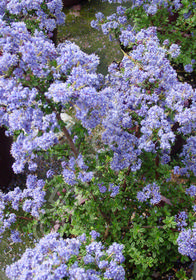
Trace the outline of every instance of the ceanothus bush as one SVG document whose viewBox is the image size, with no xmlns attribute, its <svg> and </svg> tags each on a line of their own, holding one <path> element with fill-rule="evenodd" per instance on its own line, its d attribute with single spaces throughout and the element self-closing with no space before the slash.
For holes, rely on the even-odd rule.
<svg viewBox="0 0 196 280">
<path fill-rule="evenodd" d="M 48 37 L 48 33 L 52 32 L 57 24 L 63 24 L 62 1 L 3 1 L 0 6 L 0 125 L 6 127 L 7 133 L 15 138 L 10 151 L 15 160 L 13 167 L 15 173 L 26 173 L 26 187 L 17 187 L 6 193 L 0 193 L 0 234 L 2 239 L 7 230 L 11 241 L 20 243 L 20 217 L 29 221 L 25 229 L 29 233 L 32 225 L 41 224 L 44 234 L 33 249 L 27 249 L 18 261 L 7 267 L 6 272 L 9 279 L 132 279 L 143 279 L 152 276 L 152 270 L 165 271 L 165 262 L 170 270 L 177 259 L 177 240 L 180 253 L 193 259 L 194 233 L 185 227 L 191 226 L 194 220 L 193 207 L 195 203 L 196 145 L 196 91 L 189 83 L 180 81 L 170 62 L 179 57 L 182 50 L 178 43 L 167 40 L 163 42 L 156 36 L 160 29 L 153 26 L 137 30 L 128 25 L 128 14 L 125 8 L 117 7 L 117 13 L 107 17 L 106 22 L 102 13 L 97 14 L 92 24 L 96 29 L 102 22 L 102 30 L 106 35 L 114 28 L 121 44 L 124 57 L 120 63 L 113 62 L 110 66 L 106 78 L 96 72 L 99 60 L 95 54 L 87 55 L 75 44 L 67 41 L 56 46 Z M 164 1 L 150 1 L 146 3 L 134 1 L 134 9 L 141 5 L 148 15 L 155 15 Z M 182 7 L 179 1 L 168 2 L 169 14 L 173 6 L 178 10 Z M 48 196 L 54 193 L 54 198 L 49 209 L 47 203 Z M 29 28 L 27 18 L 31 14 L 33 26 Z M 66 114 L 72 121 L 71 125 L 62 117 Z M 43 158 L 47 167 L 41 174 Z M 93 239 L 86 242 L 86 235 Z M 186 67 L 189 73 L 191 67 Z M 99 237 L 101 241 L 95 241 Z"/>
<path fill-rule="evenodd" d="M 85 234 L 76 238 L 66 239 L 59 238 L 59 234 L 55 233 L 51 233 L 40 239 L 33 249 L 27 249 L 19 261 L 6 268 L 6 274 L 9 278 L 14 280 L 21 279 L 61 279 L 63 278 L 72 280 L 81 279 L 98 280 L 103 278 L 108 279 L 122 280 L 125 279 L 125 271 L 122 265 L 121 265 L 124 260 L 123 253 L 122 255 L 123 246 L 116 243 L 111 244 L 107 250 L 101 242 L 94 241 L 98 235 L 91 238 L 93 238 L 91 242 L 87 241 Z"/>
<path fill-rule="evenodd" d="M 181 48 L 181 53 L 177 56 L 173 56 L 173 65 L 178 64 L 177 70 L 179 74 L 184 71 L 183 75 L 184 79 L 188 76 L 185 72 L 189 73 L 188 77 L 189 83 L 192 76 L 194 81 L 193 84 L 195 84 L 195 53 L 196 51 L 194 41 L 195 43 L 196 17 L 196 5 L 194 0 L 186 1 L 187 0 L 182 1 L 178 0 L 174 1 L 162 0 L 138 0 L 133 1 L 127 0 L 102 0 L 111 3 L 118 3 L 122 4 L 128 2 L 126 8 L 122 6 L 117 7 L 116 13 L 111 16 L 106 17 L 101 13 L 96 14 L 96 19 L 91 22 L 92 27 L 102 31 L 105 35 L 109 34 L 109 38 L 113 40 L 118 39 L 122 30 L 134 30 L 138 32 L 142 29 L 145 29 L 149 27 L 157 27 L 157 35 L 161 43 L 170 42 Z M 180 66 L 182 63 L 184 67 Z"/>
<path fill-rule="evenodd" d="M 33 31 L 37 28 L 42 31 L 49 35 L 49 37 L 52 37 L 52 33 L 57 26 L 64 24 L 65 19 L 65 15 L 62 11 L 63 5 L 62 0 L 33 0 L 29 1 L 25 0 L 19 1 L 21 0 L 2 0 L 0 6 L 0 14 L 8 23 L 14 21 L 23 21 L 27 24 L 28 28 Z"/>
<path fill-rule="evenodd" d="M 0 57 L 0 62 L 3 75 L 0 80 L 1 96 L 1 125 L 6 125 L 9 129 L 9 134 L 13 135 L 14 131 L 21 131 L 20 135 L 12 146 L 11 152 L 16 161 L 13 166 L 15 173 L 19 173 L 23 171 L 24 167 L 27 162 L 31 171 L 36 170 L 36 165 L 32 162 L 35 157 L 34 151 L 39 149 L 46 150 L 51 146 L 57 143 L 58 140 L 54 130 L 59 128 L 58 121 L 61 120 L 61 111 L 56 111 L 55 104 L 61 104 L 63 110 L 66 104 L 70 103 L 74 108 L 76 112 L 75 117 L 79 119 L 86 128 L 90 129 L 96 126 L 100 121 L 100 117 L 104 112 L 104 108 L 100 110 L 103 101 L 97 93 L 97 89 L 100 87 L 101 76 L 96 74 L 95 71 L 99 61 L 96 55 L 88 55 L 82 52 L 75 44 L 69 42 L 59 45 L 57 49 L 52 42 L 46 38 L 43 33 L 37 32 L 32 36 L 27 29 L 24 23 L 20 22 L 12 23 L 10 27 L 2 19 L 1 38 L 1 45 L 2 53 Z M 5 60 L 9 56 L 9 62 L 5 67 Z M 91 111 L 94 106 L 97 110 Z"/>
<path fill-rule="evenodd" d="M 190 135 L 194 135 L 196 127 L 195 116 L 196 104 L 195 102 L 196 92 L 189 84 L 179 82 L 177 78 L 177 73 L 171 66 L 167 57 L 177 55 L 178 51 L 173 44 L 168 49 L 161 46 L 156 35 L 156 28 L 145 29 L 135 34 L 131 31 L 122 31 L 120 38 L 121 42 L 129 45 L 132 49 L 129 53 L 125 53 L 124 57 L 121 62 L 120 69 L 115 62 L 110 66 L 107 84 L 108 88 L 104 88 L 103 92 L 108 100 L 109 105 L 106 116 L 103 121 L 105 129 L 102 135 L 103 140 L 114 152 L 114 156 L 111 165 L 113 169 L 118 170 L 131 166 L 132 171 L 140 169 L 142 162 L 140 158 L 143 151 L 154 153 L 162 159 L 167 154 L 168 156 L 166 164 L 170 161 L 170 154 L 175 142 L 176 134 Z M 194 172 L 194 164 L 188 167 L 188 160 L 186 166 Z M 187 136 L 187 146 L 191 139 L 195 138 Z M 187 104 L 191 99 L 191 105 Z M 178 123 L 176 131 L 174 128 Z M 189 151 L 186 157 L 189 158 Z M 111 91 L 113 97 L 111 101 Z M 175 110 L 175 115 L 171 114 Z M 187 160 L 183 158 L 183 163 Z M 182 155 L 186 155 L 183 151 Z M 187 149 L 185 144 L 184 149 Z"/>
</svg>

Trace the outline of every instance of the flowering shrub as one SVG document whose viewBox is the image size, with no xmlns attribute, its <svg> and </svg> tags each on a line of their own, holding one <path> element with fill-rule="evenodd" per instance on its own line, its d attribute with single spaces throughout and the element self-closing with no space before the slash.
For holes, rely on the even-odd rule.
<svg viewBox="0 0 196 280">
<path fill-rule="evenodd" d="M 185 69 L 182 69 L 188 73 L 195 71 L 195 54 L 196 50 L 195 43 L 196 11 L 196 6 L 195 1 L 179 0 L 172 1 L 164 0 L 159 1 L 149 0 L 145 1 L 113 0 L 103 0 L 112 3 L 120 3 L 131 2 L 130 7 L 126 8 L 121 6 L 118 7 L 116 12 L 110 16 L 106 17 L 101 13 L 96 14 L 96 20 L 92 20 L 91 26 L 98 29 L 102 29 L 104 34 L 110 34 L 110 38 L 118 38 L 119 34 L 122 29 L 129 30 L 133 29 L 137 31 L 152 26 L 157 27 L 157 34 L 162 44 L 166 40 L 171 43 L 174 43 L 181 47 L 181 52 L 179 56 L 171 61 L 174 63 L 183 64 Z M 181 68 L 179 72 L 181 75 Z"/>
<path fill-rule="evenodd" d="M 171 268 L 179 257 L 177 242 L 181 254 L 195 259 L 192 253 L 192 245 L 183 250 L 186 234 L 186 244 L 193 244 L 191 230 L 186 228 L 194 224 L 194 214 L 196 162 L 195 152 L 196 142 L 196 91 L 189 83 L 180 81 L 175 70 L 171 65 L 171 61 L 178 58 L 183 50 L 178 44 L 160 40 L 157 35 L 158 28 L 153 26 L 136 31 L 129 26 L 125 29 L 117 29 L 127 23 L 124 8 L 118 7 L 117 14 L 108 17 L 102 28 L 106 35 L 110 29 L 116 29 L 123 51 L 124 57 L 120 63 L 113 62 L 108 68 L 108 75 L 104 77 L 96 71 L 99 59 L 95 54 L 87 55 L 74 44 L 67 41 L 57 46 L 48 38 L 48 31 L 52 31 L 61 20 L 45 25 L 47 11 L 61 18 L 62 1 L 5 1 L 0 5 L 0 124 L 8 129 L 6 133 L 14 138 L 11 153 L 15 160 L 13 167 L 14 173 L 26 173 L 26 187 L 19 186 L 6 193 L 0 193 L 0 234 L 3 239 L 5 233 L 9 233 L 12 242 L 21 242 L 19 231 L 32 232 L 34 226 L 40 225 L 44 236 L 37 243 L 33 249 L 27 249 L 20 259 L 5 270 L 9 279 L 146 279 L 152 276 L 153 271 L 165 272 Z M 159 2 L 152 7 L 152 3 L 143 7 L 147 14 L 156 14 L 159 7 Z M 29 30 L 25 13 L 35 16 L 33 26 Z M 91 25 L 98 28 L 98 23 L 104 19 L 101 13 Z M 172 1 L 170 7 L 181 8 L 180 2 Z M 21 223 L 21 218 L 29 221 L 25 228 Z M 93 240 L 86 242 L 89 232 Z M 42 170 L 43 160 L 46 166 Z M 94 240 L 100 238 L 100 243 Z"/>
<path fill-rule="evenodd" d="M 37 0 L 39 1 L 34 0 L 30 1 L 22 0 L 23 1 L 17 0 L 2 0 L 0 6 L 0 14 L 7 22 L 18 21 L 22 21 L 26 23 L 27 28 L 33 32 L 36 29 L 41 30 L 47 33 L 50 37 L 52 36 L 51 32 L 53 32 L 57 25 L 64 24 L 65 16 L 62 11 L 63 5 L 61 0 Z"/>
<path fill-rule="evenodd" d="M 7 268 L 6 273 L 9 278 L 14 280 L 21 279 L 49 279 L 72 279 L 94 279 L 96 280 L 105 278 L 106 279 L 125 279 L 125 273 L 124 268 L 120 265 L 124 260 L 122 253 L 123 246 L 116 243 L 114 243 L 107 249 L 103 246 L 101 242 L 98 242 L 93 239 L 87 243 L 85 234 L 82 235 L 76 238 L 67 239 L 57 238 L 60 236 L 56 233 L 51 233 L 42 238 L 36 245 L 34 249 L 27 249 L 19 261 Z"/>
</svg>

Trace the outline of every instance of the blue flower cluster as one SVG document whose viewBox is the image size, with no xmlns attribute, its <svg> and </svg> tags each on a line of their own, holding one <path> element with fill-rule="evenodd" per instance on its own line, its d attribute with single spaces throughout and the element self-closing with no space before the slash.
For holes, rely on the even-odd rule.
<svg viewBox="0 0 196 280">
<path fill-rule="evenodd" d="M 149 184 L 143 188 L 143 190 L 138 192 L 137 195 L 137 199 L 142 202 L 147 201 L 149 199 L 150 199 L 150 203 L 153 204 L 158 204 L 161 200 L 160 188 L 155 184 L 157 183 L 152 183 L 154 184 Z"/>
<path fill-rule="evenodd" d="M 129 32 L 132 28 L 128 23 L 128 19 L 126 11 L 127 11 L 127 8 L 120 6 L 118 6 L 116 11 L 117 12 L 109 16 L 105 17 L 103 13 L 100 12 L 95 15 L 96 16 L 96 20 L 92 20 L 91 23 L 91 27 L 102 31 L 104 35 L 108 35 L 109 33 L 109 38 L 112 38 L 111 31 L 121 30 L 129 30 Z M 160 10 L 162 7 L 167 9 L 172 16 L 174 10 L 178 11 L 182 6 L 182 4 L 180 0 L 171 1 L 165 0 L 150 0 L 146 1 L 142 0 L 132 0 L 134 1 L 126 0 L 103 0 L 101 1 L 112 3 L 117 3 L 121 4 L 124 2 L 131 2 L 131 9 L 135 9 L 141 7 L 143 8 L 143 12 L 146 13 L 147 16 L 151 16 L 156 14 L 158 10 Z M 185 68 L 189 70 L 186 72 L 191 72 L 191 66 L 190 68 L 188 64 Z M 176 55 L 177 57 L 177 52 Z"/>
<path fill-rule="evenodd" d="M 188 217 L 186 212 L 184 211 L 182 211 L 175 216 L 175 220 L 177 224 L 179 230 L 182 230 L 185 226 L 186 228 L 187 224 L 186 220 Z"/>
<path fill-rule="evenodd" d="M 96 230 L 92 230 L 90 233 L 91 237 L 95 240 L 96 238 L 100 237 L 100 233 L 95 231 Z"/>
<path fill-rule="evenodd" d="M 196 259 L 196 224 L 194 224 L 194 228 L 192 229 L 184 230 L 181 232 L 180 233 L 177 240 L 178 245 L 178 249 L 181 254 L 190 257 L 194 262 Z"/>
<path fill-rule="evenodd" d="M 35 175 L 28 175 L 26 182 L 26 189 L 22 190 L 17 186 L 13 191 L 10 191 L 6 194 L 0 192 L 0 218 L 1 222 L 0 231 L 0 237 L 1 239 L 3 234 L 6 230 L 10 229 L 11 225 L 15 223 L 17 218 L 16 211 L 22 210 L 26 212 L 26 213 L 30 213 L 33 217 L 38 218 L 40 213 L 44 213 L 42 207 L 45 202 L 45 192 L 43 189 L 46 183 L 41 178 L 39 181 Z M 11 235 L 11 238 L 16 240 L 16 233 L 13 232 Z M 7 214 L 7 209 L 10 209 L 10 215 Z"/>
<path fill-rule="evenodd" d="M 51 233 L 42 238 L 35 246 L 35 248 L 26 250 L 19 261 L 16 262 L 6 268 L 6 273 L 9 278 L 14 280 L 21 279 L 54 279 L 59 280 L 65 277 L 67 279 L 74 280 L 78 279 L 91 280 L 108 279 L 121 280 L 125 280 L 125 270 L 121 264 L 125 261 L 122 252 L 124 246 L 114 243 L 107 249 L 103 246 L 101 242 L 92 241 L 87 243 L 86 237 L 84 234 L 76 238 L 68 239 L 63 239 L 59 237 L 59 234 L 55 233 Z M 92 236 L 95 238 L 100 235 L 95 232 L 91 232 Z M 84 269 L 82 265 L 83 261 L 86 264 Z M 81 251 L 85 251 L 85 255 L 81 255 Z"/>
<path fill-rule="evenodd" d="M 11 233 L 10 239 L 13 243 L 17 243 L 22 242 L 21 237 L 21 233 L 20 232 L 16 230 L 12 230 Z"/>
<path fill-rule="evenodd" d="M 0 218 L 1 224 L 0 233 L 1 237 L 7 229 L 13 242 L 20 242 L 20 237 L 17 231 L 12 231 L 12 226 L 17 220 L 17 211 L 24 211 L 34 218 L 38 219 L 45 201 L 45 181 L 38 179 L 35 173 L 39 167 L 39 152 L 45 152 L 59 143 L 58 133 L 62 131 L 72 153 L 68 156 L 62 157 L 60 175 L 66 184 L 70 185 L 73 192 L 78 184 L 92 187 L 97 174 L 91 170 L 75 144 L 80 135 L 73 136 L 60 115 L 65 112 L 84 127 L 92 137 L 95 130 L 100 130 L 103 150 L 112 152 L 111 169 L 116 172 L 125 169 L 135 172 L 142 168 L 142 155 L 150 152 L 162 165 L 171 162 L 171 154 L 176 140 L 180 135 L 187 139 L 179 155 L 181 165 L 174 167 L 174 173 L 190 176 L 196 174 L 196 91 L 187 83 L 183 83 L 178 80 L 176 71 L 172 67 L 169 59 L 178 57 L 181 48 L 176 44 L 172 44 L 167 40 L 161 45 L 157 36 L 156 28 L 152 27 L 135 32 L 130 26 L 125 30 L 121 29 L 119 40 L 121 44 L 128 48 L 120 64 L 112 63 L 109 67 L 109 74 L 105 77 L 96 72 L 99 61 L 98 56 L 85 54 L 73 43 L 67 41 L 57 46 L 46 35 L 53 31 L 57 24 L 63 23 L 62 4 L 61 0 L 37 0 L 29 1 L 12 0 L 0 2 L 0 125 L 7 128 L 7 135 L 14 135 L 15 141 L 10 149 L 15 161 L 12 168 L 16 174 L 29 170 L 25 190 L 18 187 L 6 194 L 0 192 Z M 96 231 L 91 231 L 91 243 L 87 243 L 85 235 L 75 238 L 63 240 L 56 234 L 50 234 L 42 238 L 34 249 L 27 249 L 21 259 L 7 268 L 6 272 L 9 279 L 60 279 L 67 277 L 72 280 L 77 279 L 113 279 L 118 280 L 125 279 L 125 271 L 121 264 L 124 260 L 122 252 L 124 246 L 114 243 L 106 250 L 101 242 L 94 241 L 100 236 Z M 116 29 L 127 23 L 124 7 L 118 7 L 116 13 L 106 18 L 106 24 L 102 13 L 98 13 L 92 25 L 97 28 L 101 21 L 104 34 L 108 34 L 111 29 Z M 162 198 L 158 184 L 154 182 L 146 185 L 136 196 L 141 203 L 149 199 L 151 204 L 158 204 Z M 195 251 L 193 255 L 194 233 L 184 230 L 179 237 L 179 251 L 195 260 Z M 96 182 L 103 199 L 106 193 L 113 200 L 119 193 L 121 184 L 107 182 L 107 188 L 100 178 Z M 153 15 L 161 4 L 167 6 L 167 1 L 134 1 L 134 7 L 142 4 L 147 14 Z M 187 213 L 181 212 L 175 218 L 180 231 L 186 224 Z M 37 22 L 35 30 L 31 33 L 23 19 L 29 15 Z M 185 192 L 191 196 L 195 196 L 195 188 L 192 184 Z M 52 168 L 45 174 L 48 180 L 55 174 Z M 180 1 L 171 1 L 177 10 L 181 6 Z M 12 15 L 12 20 L 7 20 L 6 15 Z M 121 3 L 122 0 L 107 1 Z M 190 72 L 190 65 L 185 68 Z"/>
<path fill-rule="evenodd" d="M 171 1 L 163 0 L 153 0 L 145 1 L 141 0 L 139 1 L 135 0 L 137 1 L 133 1 L 133 8 L 140 6 L 144 6 L 143 7 L 147 15 L 152 15 L 156 14 L 157 10 L 163 6 L 168 8 L 168 10 L 172 11 L 174 7 L 177 11 L 182 5 L 182 4 L 180 0 Z"/>
<path fill-rule="evenodd" d="M 107 87 L 101 92 L 108 100 L 108 110 L 103 122 L 106 130 L 102 133 L 102 140 L 114 151 L 114 155 L 111 167 L 116 170 L 124 169 L 130 166 L 132 171 L 140 169 L 141 165 L 140 155 L 143 151 L 155 153 L 159 153 L 161 157 L 168 156 L 167 162 L 169 162 L 171 149 L 175 141 L 176 134 L 182 133 L 186 135 L 190 134 L 194 135 L 196 122 L 195 120 L 196 104 L 195 102 L 196 92 L 189 84 L 179 82 L 175 71 L 171 66 L 167 56 L 171 55 L 173 57 L 179 53 L 179 47 L 174 44 L 166 48 L 161 46 L 156 35 L 156 28 L 151 27 L 136 33 L 129 31 L 122 31 L 120 38 L 121 42 L 132 47 L 132 51 L 124 56 L 119 68 L 117 64 L 113 63 L 109 68 L 109 74 L 107 78 Z M 188 169 L 195 172 L 195 166 L 192 159 L 194 157 L 195 137 L 193 136 L 188 139 L 181 156 L 185 157 L 184 162 Z M 176 123 L 180 124 L 176 133 L 173 128 Z M 192 104 L 189 106 L 186 105 L 191 98 Z M 175 111 L 175 115 L 170 114 L 171 111 Z"/>
<path fill-rule="evenodd" d="M 61 164 L 62 166 L 62 173 L 64 180 L 67 184 L 72 186 L 76 185 L 77 181 L 78 180 L 84 183 L 86 182 L 90 182 L 93 177 L 93 172 L 86 172 L 88 168 L 88 167 L 84 162 L 83 157 L 80 153 L 77 158 L 71 157 L 68 162 L 63 161 Z M 78 167 L 80 171 L 77 175 L 76 168 L 77 167 Z"/>
<path fill-rule="evenodd" d="M 196 175 L 196 136 L 192 136 L 188 138 L 186 144 L 183 146 L 183 150 L 181 154 L 182 160 L 182 161 L 185 165 L 185 167 L 181 169 L 182 174 L 191 171 Z M 189 119 L 191 116 L 189 127 L 192 125 L 192 118 L 194 118 L 195 120 L 193 124 L 195 127 L 196 123 L 196 111 L 195 108 L 192 114 L 194 115 L 190 116 L 189 114 Z M 188 129 L 188 124 L 187 127 Z M 186 119 L 185 120 L 186 122 Z"/>
<path fill-rule="evenodd" d="M 149 1 L 143 0 L 133 0 L 132 3 L 132 8 L 136 8 L 137 7 L 142 6 L 147 15 L 152 15 L 156 14 L 157 10 L 163 6 L 168 8 L 171 12 L 173 7 L 174 8 L 177 10 L 182 6 L 182 4 L 180 0 L 169 1 L 165 0 L 147 0 Z M 107 1 L 110 3 L 121 3 L 130 1 L 128 0 L 102 0 L 103 2 Z"/>
<path fill-rule="evenodd" d="M 99 30 L 102 29 L 102 31 L 104 35 L 108 35 L 110 30 L 117 29 L 121 25 L 125 25 L 127 22 L 127 18 L 125 14 L 125 11 L 126 9 L 120 6 L 117 8 L 117 12 L 111 15 L 106 18 L 105 18 L 104 14 L 100 12 L 95 15 L 96 16 L 96 20 L 91 21 L 91 27 L 92 27 Z M 105 23 L 103 22 L 106 21 Z M 101 24 L 101 27 L 100 26 Z"/>
<path fill-rule="evenodd" d="M 188 64 L 184 66 L 185 71 L 189 73 L 193 72 L 193 69 L 192 64 Z"/>
<path fill-rule="evenodd" d="M 2 75 L 0 79 L 0 101 L 2 105 L 0 109 L 1 120 L 0 125 L 4 125 L 9 128 L 9 134 L 13 135 L 15 131 L 22 131 L 14 144 L 11 151 L 13 156 L 16 160 L 13 167 L 15 173 L 22 173 L 27 163 L 30 171 L 35 171 L 37 167 L 35 161 L 35 151 L 42 150 L 46 150 L 58 142 L 57 135 L 53 132 L 56 128 L 60 129 L 58 124 L 60 112 L 45 113 L 44 111 L 51 107 L 51 102 L 59 103 L 63 106 L 68 103 L 75 108 L 75 117 L 80 120 L 85 127 L 90 130 L 100 123 L 101 116 L 106 112 L 101 97 L 97 92 L 103 77 L 94 73 L 99 62 L 98 56 L 92 55 L 88 55 L 81 51 L 75 44 L 68 42 L 61 44 L 56 49 L 52 42 L 46 38 L 42 32 L 35 31 L 33 37 L 23 22 L 14 22 L 9 25 L 1 18 L 0 23 L 1 27 L 0 32 L 1 36 L 0 45 L 2 52 L 0 59 L 0 67 Z M 43 90 L 38 86 L 47 79 L 48 75 L 52 75 L 52 82 Z M 28 82 L 33 80 L 38 81 L 33 88 L 26 86 Z M 62 81 L 61 76 L 69 74 L 65 83 Z M 8 77 L 4 74 L 11 70 L 12 74 Z M 51 64 L 50 61 L 56 61 L 56 68 Z M 37 99 L 38 96 L 42 96 L 42 101 Z"/>
<path fill-rule="evenodd" d="M 111 192 L 110 197 L 115 197 L 119 192 L 119 186 L 113 186 L 115 185 L 110 183 L 109 189 L 107 189 Z"/>
<path fill-rule="evenodd" d="M 0 15 L 13 16 L 18 20 L 22 19 L 23 21 L 27 16 L 28 20 L 36 22 L 39 26 L 40 31 L 41 30 L 46 30 L 46 33 L 52 32 L 57 26 L 57 25 L 64 24 L 65 19 L 65 15 L 62 11 L 63 5 L 62 0 L 33 0 L 29 1 L 23 0 L 13 0 L 5 1 L 7 0 L 2 0 L 0 6 Z"/>
<path fill-rule="evenodd" d="M 196 196 L 196 186 L 195 185 L 191 185 L 190 187 L 186 189 L 186 193 L 190 195 L 192 197 Z"/>
</svg>

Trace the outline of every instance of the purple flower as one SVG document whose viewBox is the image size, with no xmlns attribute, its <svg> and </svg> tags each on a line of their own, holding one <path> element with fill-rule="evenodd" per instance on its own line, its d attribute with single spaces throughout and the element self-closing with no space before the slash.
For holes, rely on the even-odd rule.
<svg viewBox="0 0 196 280">
<path fill-rule="evenodd" d="M 193 72 L 193 69 L 192 64 L 188 64 L 184 66 L 184 70 L 189 73 Z"/>
<path fill-rule="evenodd" d="M 68 88 L 67 87 L 65 83 L 60 82 L 56 82 L 52 84 L 51 84 L 48 90 L 49 91 L 45 93 L 45 96 L 49 98 L 54 100 L 54 102 L 60 102 L 64 104 L 68 103 L 72 95 L 72 91 Z"/>
<path fill-rule="evenodd" d="M 83 183 L 88 182 L 90 182 L 92 180 L 93 176 L 93 172 L 88 172 L 82 171 L 84 172 L 80 172 L 78 175 L 77 179 L 82 181 Z"/>
<path fill-rule="evenodd" d="M 95 16 L 98 21 L 102 21 L 105 17 L 103 13 L 99 12 L 95 14 Z"/>
<path fill-rule="evenodd" d="M 88 166 L 84 163 L 83 156 L 80 154 L 79 153 L 77 160 L 76 161 L 78 165 L 81 169 L 86 171 L 88 168 Z"/>
<path fill-rule="evenodd" d="M 196 224 L 194 224 L 194 228 L 192 230 L 190 229 L 181 231 L 179 235 L 177 240 L 178 246 L 178 251 L 183 255 L 185 255 L 189 257 L 194 261 L 196 260 L 196 254 L 195 250 L 196 244 L 196 228 L 195 230 Z"/>
<path fill-rule="evenodd" d="M 157 5 L 148 5 L 148 8 L 145 9 L 147 14 L 149 15 L 153 15 L 156 14 L 156 13 L 158 9 L 157 10 Z"/>
<path fill-rule="evenodd" d="M 46 176 L 48 179 L 53 177 L 55 173 L 53 170 L 49 169 L 46 174 Z"/>
<path fill-rule="evenodd" d="M 176 58 L 180 53 L 180 49 L 179 45 L 175 44 L 172 44 L 169 49 L 168 52 L 171 56 L 172 58 Z"/>
<path fill-rule="evenodd" d="M 187 12 L 189 13 L 184 13 L 183 15 L 185 19 L 188 19 L 192 13 L 192 11 Z"/>
<path fill-rule="evenodd" d="M 194 197 L 196 194 L 196 186 L 192 185 L 190 187 L 186 189 L 186 194 L 188 194 L 192 197 Z"/>
<path fill-rule="evenodd" d="M 123 16 L 125 14 L 126 8 L 121 6 L 118 6 L 116 12 L 117 10 L 117 14 L 121 16 Z"/>
<path fill-rule="evenodd" d="M 185 227 L 187 226 L 186 220 L 188 217 L 185 211 L 182 211 L 176 215 L 175 216 L 175 220 L 177 224 L 179 230 L 181 230 Z"/>
<path fill-rule="evenodd" d="M 90 233 L 91 237 L 95 240 L 96 238 L 100 236 L 100 233 L 99 233 L 94 230 L 93 229 Z"/>
<path fill-rule="evenodd" d="M 167 38 L 165 41 L 164 39 L 163 45 L 169 45 L 169 40 Z"/>
<path fill-rule="evenodd" d="M 84 232 L 82 235 L 78 237 L 81 242 L 85 242 L 86 240 L 86 234 Z"/>
<path fill-rule="evenodd" d="M 106 249 L 106 254 L 107 252 L 108 256 L 112 255 L 112 257 L 115 262 L 120 263 L 124 262 L 125 259 L 122 253 L 123 248 L 124 250 L 124 245 L 121 245 L 117 243 L 113 243 L 108 249 L 107 251 Z"/>
<path fill-rule="evenodd" d="M 63 178 L 64 176 L 64 181 L 68 184 L 72 186 L 76 184 L 76 178 L 75 174 L 72 170 L 66 169 L 65 168 L 62 172 Z"/>
<path fill-rule="evenodd" d="M 94 260 L 94 256 L 93 258 L 90 254 L 87 254 L 87 255 L 83 257 L 83 260 L 85 264 L 93 263 L 95 259 Z"/>
<path fill-rule="evenodd" d="M 102 269 L 108 266 L 108 261 L 106 260 L 102 260 L 104 261 L 100 261 L 98 265 L 100 269 Z"/>
<path fill-rule="evenodd" d="M 175 175 L 178 174 L 179 176 L 180 172 L 180 167 L 178 166 L 174 166 L 174 171 L 173 171 Z"/>
<path fill-rule="evenodd" d="M 6 268 L 6 274 L 9 278 L 14 280 L 21 279 L 54 279 L 59 280 L 63 278 L 67 278 L 71 280 L 79 279 L 84 280 L 88 279 L 99 280 L 106 276 L 107 280 L 111 278 L 116 280 L 120 279 L 124 280 L 124 269 L 119 263 L 123 258 L 121 251 L 123 246 L 115 243 L 109 247 L 108 252 L 105 251 L 103 245 L 94 241 L 85 247 L 81 248 L 82 242 L 81 238 L 63 239 L 56 233 L 51 233 L 40 239 L 33 249 L 27 249 L 19 260 Z M 83 264 L 91 264 L 91 262 L 95 269 L 87 269 Z M 106 260 L 100 260 L 101 257 L 106 258 L 110 252 L 110 262 Z M 73 263 L 73 256 L 77 257 L 78 261 Z"/>
<path fill-rule="evenodd" d="M 127 17 L 125 16 L 119 16 L 118 18 L 118 22 L 123 25 L 127 23 Z"/>
<path fill-rule="evenodd" d="M 12 230 L 11 233 L 10 238 L 14 243 L 18 243 L 22 242 L 20 232 L 16 230 Z"/>
<path fill-rule="evenodd" d="M 110 191 L 111 191 L 110 197 L 115 197 L 119 192 L 119 186 L 114 186 L 114 184 L 110 183 L 109 190 Z"/>
<path fill-rule="evenodd" d="M 138 192 L 137 195 L 137 199 L 142 202 L 143 202 L 150 198 L 150 203 L 153 204 L 157 204 L 161 201 L 160 188 L 155 184 L 157 183 L 152 183 L 154 184 L 149 184 L 143 188 L 143 190 Z"/>
<path fill-rule="evenodd" d="M 111 260 L 109 267 L 107 268 L 105 274 L 104 272 L 104 276 L 106 279 L 123 280 L 125 279 L 125 271 L 123 267 L 118 265 L 116 262 L 112 261 Z"/>
<path fill-rule="evenodd" d="M 129 31 L 123 30 L 120 36 L 120 40 L 121 42 L 125 47 L 129 45 L 130 44 L 135 42 L 135 36 L 133 32 L 131 31 Z"/>
<path fill-rule="evenodd" d="M 101 193 L 105 193 L 107 191 L 107 187 L 102 185 L 103 184 L 98 184 L 99 188 L 99 190 Z"/>
</svg>

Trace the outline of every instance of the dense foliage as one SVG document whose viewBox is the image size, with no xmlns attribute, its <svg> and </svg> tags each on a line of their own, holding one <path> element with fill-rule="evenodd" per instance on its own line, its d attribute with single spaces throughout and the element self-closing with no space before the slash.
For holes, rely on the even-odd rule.
<svg viewBox="0 0 196 280">
<path fill-rule="evenodd" d="M 6 193 L 0 192 L 1 239 L 9 232 L 12 242 L 21 242 L 20 232 L 34 233 L 34 227 L 40 227 L 43 236 L 37 240 L 34 248 L 26 250 L 18 261 L 7 267 L 6 274 L 11 279 L 116 279 L 152 279 L 155 272 L 162 274 L 169 270 L 179 261 L 196 260 L 195 248 L 196 242 L 195 232 L 196 158 L 196 92 L 193 81 L 189 82 L 190 74 L 180 75 L 175 69 L 181 62 L 188 73 L 194 73 L 195 66 L 194 55 L 195 17 L 194 2 L 168 1 L 134 1 L 131 10 L 121 7 L 117 7 L 117 13 L 106 18 L 99 12 L 91 25 L 118 39 L 124 56 L 121 62 L 113 62 L 109 67 L 107 77 L 96 72 L 100 60 L 95 54 L 88 55 L 83 52 L 73 43 L 67 41 L 58 45 L 49 39 L 57 26 L 63 23 L 62 0 L 16 1 L 11 0 L 0 3 L 0 124 L 7 129 L 6 133 L 14 138 L 11 153 L 15 160 L 12 168 L 16 174 L 22 173 L 26 174 L 26 186 L 18 186 Z M 184 280 L 187 274 L 181 271 L 175 276 Z M 134 26 L 130 26 L 129 21 L 134 14 Z M 179 22 L 184 15 L 183 31 Z M 177 33 L 181 34 L 182 41 L 176 39 Z M 175 20 L 170 20 L 171 15 L 176 15 Z M 24 219 L 28 220 L 28 224 L 21 223 Z M 170 32 L 171 23 L 175 32 Z M 163 18 L 159 26 L 160 13 Z"/>
</svg>

